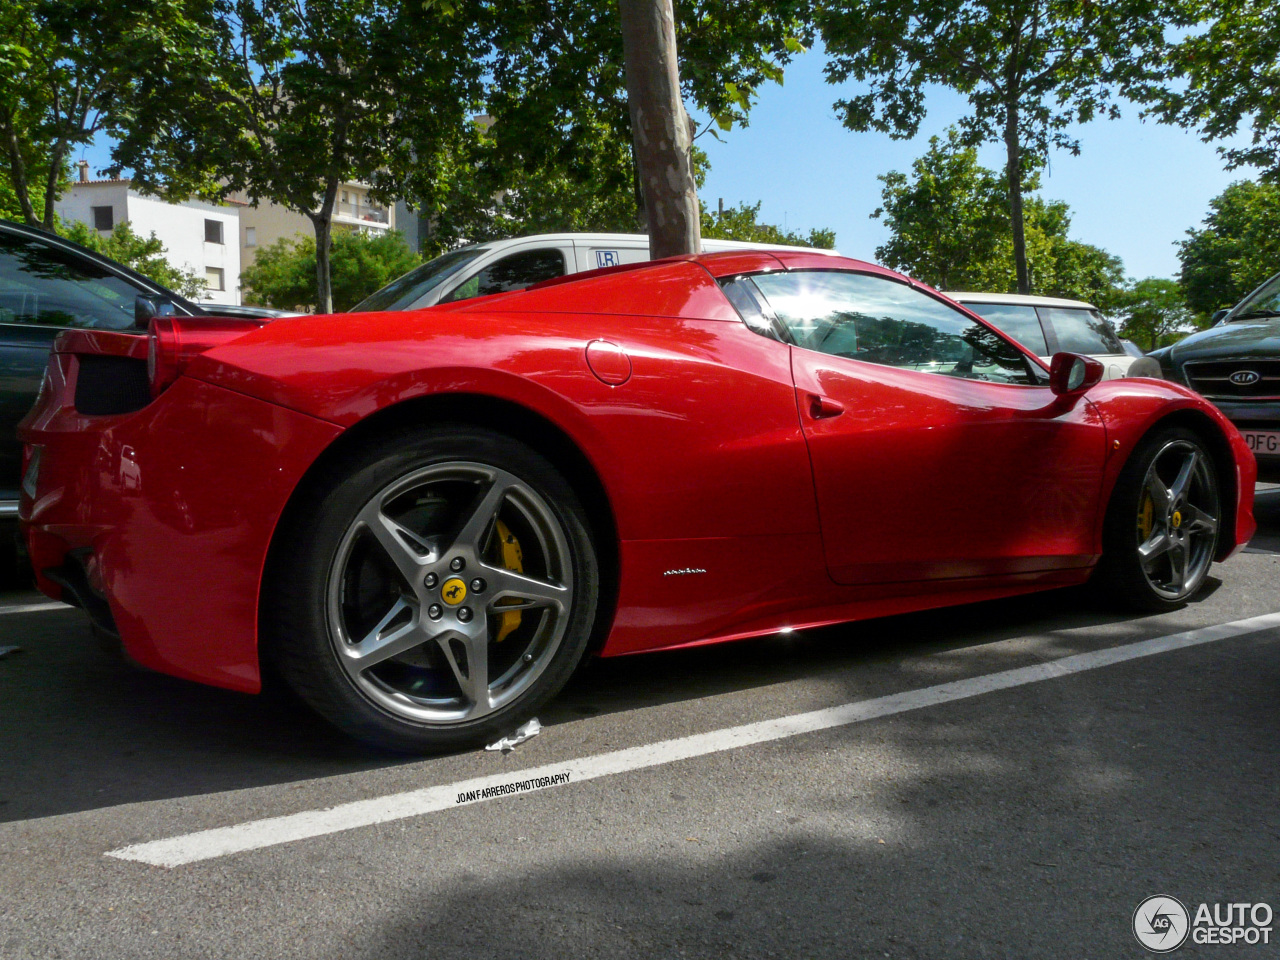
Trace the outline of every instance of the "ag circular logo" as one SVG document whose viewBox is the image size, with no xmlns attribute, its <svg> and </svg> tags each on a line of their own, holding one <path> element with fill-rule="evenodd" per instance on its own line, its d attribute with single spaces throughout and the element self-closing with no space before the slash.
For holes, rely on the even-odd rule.
<svg viewBox="0 0 1280 960">
<path fill-rule="evenodd" d="M 1186 941 L 1190 925 L 1190 917 L 1182 903 L 1173 897 L 1158 895 L 1147 898 L 1139 904 L 1133 915 L 1132 924 L 1134 934 L 1141 946 L 1154 953 L 1168 953 L 1174 951 Z"/>
<path fill-rule="evenodd" d="M 1261 378 L 1260 374 L 1252 370 L 1246 370 L 1234 371 L 1229 377 L 1230 382 L 1238 386 L 1247 386 L 1258 382 Z"/>
</svg>

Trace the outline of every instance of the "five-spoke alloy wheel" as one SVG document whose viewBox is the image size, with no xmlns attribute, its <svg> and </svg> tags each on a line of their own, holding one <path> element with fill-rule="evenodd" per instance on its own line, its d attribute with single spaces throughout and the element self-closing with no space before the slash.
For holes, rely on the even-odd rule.
<svg viewBox="0 0 1280 960">
<path fill-rule="evenodd" d="M 1214 461 L 1199 435 L 1185 428 L 1169 428 L 1155 432 L 1138 446 L 1117 482 L 1107 516 L 1103 561 L 1098 573 L 1112 594 L 1128 606 L 1151 610 L 1164 609 L 1190 599 L 1202 587 L 1216 553 L 1221 515 L 1221 503 Z"/>
<path fill-rule="evenodd" d="M 362 739 L 395 749 L 423 751 L 472 745 L 511 731 L 559 690 L 585 652 L 594 619 L 598 579 L 594 550 L 586 517 L 570 485 L 546 459 L 512 438 L 471 427 L 414 431 L 386 439 L 317 478 L 306 501 L 292 508 L 283 547 L 274 551 L 272 649 L 283 676 L 323 715 Z M 286 555 L 299 563 L 301 570 L 285 569 Z"/>
</svg>

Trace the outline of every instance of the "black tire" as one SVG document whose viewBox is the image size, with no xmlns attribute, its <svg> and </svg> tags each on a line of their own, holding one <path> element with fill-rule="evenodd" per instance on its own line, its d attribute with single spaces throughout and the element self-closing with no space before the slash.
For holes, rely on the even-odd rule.
<svg viewBox="0 0 1280 960">
<path fill-rule="evenodd" d="M 292 504 L 272 551 L 263 597 L 264 652 L 280 675 L 315 710 L 354 737 L 381 748 L 412 753 L 441 752 L 493 742 L 530 718 L 564 686 L 586 651 L 595 620 L 599 587 L 598 563 L 587 518 L 570 484 L 546 458 L 511 437 L 471 425 L 398 430 L 322 468 Z M 420 634 L 429 639 L 388 657 L 391 643 L 410 644 Z M 449 563 L 465 563 L 460 575 Z"/>
<path fill-rule="evenodd" d="M 1184 427 L 1157 428 L 1138 444 L 1118 479 L 1107 510 L 1104 527 L 1103 555 L 1093 579 L 1113 604 L 1127 610 L 1153 612 L 1171 610 L 1192 599 L 1203 586 L 1217 549 L 1218 530 L 1222 515 L 1218 479 L 1212 455 L 1200 433 Z M 1177 491 L 1177 483 L 1184 467 L 1188 472 L 1184 490 Z M 1159 489 L 1170 495 L 1168 503 L 1160 503 Z"/>
</svg>

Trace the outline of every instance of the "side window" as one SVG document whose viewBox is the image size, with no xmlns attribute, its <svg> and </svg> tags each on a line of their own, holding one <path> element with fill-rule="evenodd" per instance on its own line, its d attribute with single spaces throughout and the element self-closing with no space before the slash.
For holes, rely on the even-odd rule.
<svg viewBox="0 0 1280 960">
<path fill-rule="evenodd" d="M 1026 305 L 993 304 L 989 303 L 965 303 L 967 307 L 1025 346 L 1038 356 L 1048 356 L 1049 350 L 1045 335 L 1035 307 Z"/>
<path fill-rule="evenodd" d="M 135 298 L 143 291 L 73 255 L 33 240 L 6 238 L 0 241 L 0 323 L 16 323 L 63 327 L 126 329 L 132 326 Z"/>
<path fill-rule="evenodd" d="M 515 253 L 503 258 L 484 268 L 447 295 L 442 302 L 449 302 L 523 289 L 535 283 L 561 276 L 566 273 L 564 256 L 558 249 L 545 249 Z"/>
<path fill-rule="evenodd" d="M 1000 335 L 932 297 L 905 284 L 885 278 L 848 272 L 809 271 L 754 275 L 753 282 L 796 345 L 827 354 L 916 371 L 1002 383 L 1033 384 L 1038 382 L 1026 357 Z"/>
<path fill-rule="evenodd" d="M 1082 354 L 1119 354 L 1124 352 L 1123 346 L 1110 326 L 1096 311 L 1083 308 L 1040 307 L 1041 312 L 1047 322 L 1051 324 L 1058 340 L 1058 350 Z"/>
</svg>

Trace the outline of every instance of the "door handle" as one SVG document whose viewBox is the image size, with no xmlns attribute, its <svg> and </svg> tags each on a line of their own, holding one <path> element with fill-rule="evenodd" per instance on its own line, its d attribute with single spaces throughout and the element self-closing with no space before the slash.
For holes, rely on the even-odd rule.
<svg viewBox="0 0 1280 960">
<path fill-rule="evenodd" d="M 811 418 L 816 420 L 832 418 L 841 415 L 845 410 L 843 404 L 829 398 L 811 394 L 809 398 L 809 410 Z"/>
</svg>

